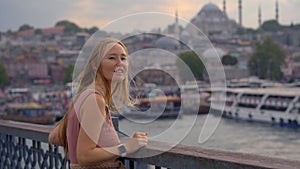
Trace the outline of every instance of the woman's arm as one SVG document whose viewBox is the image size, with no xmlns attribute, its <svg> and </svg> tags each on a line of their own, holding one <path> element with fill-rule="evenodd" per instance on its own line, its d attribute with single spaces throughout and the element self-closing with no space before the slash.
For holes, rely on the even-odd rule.
<svg viewBox="0 0 300 169">
<path fill-rule="evenodd" d="M 86 98 L 81 107 L 80 112 L 80 127 L 79 134 L 77 142 L 77 159 L 79 163 L 84 164 L 88 164 L 105 161 L 118 157 L 118 151 L 117 147 L 110 147 L 107 151 L 102 148 L 97 148 L 97 145 L 101 130 L 102 126 L 106 122 L 105 101 L 102 95 L 96 94 L 91 94 Z"/>
<path fill-rule="evenodd" d="M 81 127 L 79 133 L 77 144 L 77 159 L 80 164 L 84 165 L 94 163 L 102 162 L 117 158 L 121 155 L 118 150 L 118 146 L 102 148 L 97 147 L 97 145 L 102 126 L 105 122 L 106 117 L 105 106 L 105 102 L 104 98 L 100 95 L 96 94 L 91 94 L 93 95 L 88 96 L 84 102 L 81 107 L 80 114 L 80 118 Z M 132 138 L 127 141 L 124 145 L 128 154 L 136 151 L 147 144 L 147 138 Z"/>
<path fill-rule="evenodd" d="M 79 137 L 80 139 L 80 147 L 78 143 L 77 144 L 77 159 L 80 165 L 86 165 L 95 163 L 104 162 L 118 157 L 121 156 L 117 146 L 102 148 L 96 147 L 96 145 L 83 130 L 84 129 L 80 129 Z M 143 136 L 135 136 L 139 138 L 132 138 L 128 139 L 126 143 L 124 143 L 124 144 L 127 154 L 133 153 L 140 149 L 141 148 L 147 145 L 147 138 L 143 138 L 146 136 L 144 134 L 140 133 L 137 135 L 141 134 Z"/>
<path fill-rule="evenodd" d="M 83 130 L 81 127 L 79 134 L 79 136 L 77 146 L 77 159 L 79 164 L 84 165 L 95 163 L 97 163 L 107 161 L 118 157 L 119 155 L 117 146 L 113 147 L 106 148 L 106 150 L 102 148 L 96 147 L 97 144 L 92 141 L 89 137 Z"/>
</svg>

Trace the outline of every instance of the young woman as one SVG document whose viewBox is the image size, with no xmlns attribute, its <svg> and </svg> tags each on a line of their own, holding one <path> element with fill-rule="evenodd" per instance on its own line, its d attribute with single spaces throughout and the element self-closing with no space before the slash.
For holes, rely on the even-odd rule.
<svg viewBox="0 0 300 169">
<path fill-rule="evenodd" d="M 116 110 L 125 105 L 131 105 L 128 89 L 128 54 L 127 49 L 123 43 L 118 40 L 112 38 L 108 38 L 101 41 L 93 50 L 84 69 L 76 79 L 79 85 L 75 97 L 74 101 L 69 110 L 64 117 L 52 131 L 49 136 L 49 143 L 64 146 L 66 155 L 70 158 L 71 168 L 115 168 L 120 168 L 120 162 L 116 161 L 117 158 L 136 151 L 142 147 L 147 145 L 147 133 L 143 132 L 136 132 L 131 139 L 128 139 L 125 143 L 121 143 L 113 126 L 111 118 L 111 110 Z"/>
</svg>

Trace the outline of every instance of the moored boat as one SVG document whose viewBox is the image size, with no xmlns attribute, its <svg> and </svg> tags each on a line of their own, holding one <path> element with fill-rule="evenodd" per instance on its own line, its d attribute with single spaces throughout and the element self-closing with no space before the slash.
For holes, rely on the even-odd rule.
<svg viewBox="0 0 300 169">
<path fill-rule="evenodd" d="M 206 90 L 206 88 L 199 88 L 197 84 L 190 84 L 188 85 L 184 85 L 181 87 L 181 91 L 182 105 L 184 113 L 188 114 L 196 112 L 196 113 L 201 114 L 206 114 L 209 112 L 210 108 L 210 104 L 209 99 L 211 94 L 209 90 Z"/>
<path fill-rule="evenodd" d="M 181 105 L 181 101 L 180 97 L 176 96 L 156 96 L 154 97 L 146 98 L 142 98 L 138 100 L 138 104 L 135 109 L 122 112 L 122 115 L 126 117 L 134 118 L 139 119 L 157 119 L 176 118 L 181 116 L 180 109 Z"/>
<path fill-rule="evenodd" d="M 224 107 L 220 106 L 213 107 L 213 108 L 223 112 L 223 116 L 226 117 L 251 121 L 270 122 L 268 123 L 279 124 L 283 126 L 300 127 L 300 88 L 289 88 L 278 87 L 274 88 L 237 88 L 227 89 L 226 94 L 226 98 L 223 103 L 225 102 Z M 220 101 L 213 98 L 211 100 L 216 102 Z"/>
<path fill-rule="evenodd" d="M 40 105 L 36 103 L 30 102 L 32 103 L 7 103 L 6 107 L 4 112 L 2 113 L 1 118 L 5 120 L 10 120 L 23 122 L 39 124 L 48 125 L 53 124 L 56 122 L 55 111 L 51 109 L 51 107 L 43 105 Z"/>
</svg>

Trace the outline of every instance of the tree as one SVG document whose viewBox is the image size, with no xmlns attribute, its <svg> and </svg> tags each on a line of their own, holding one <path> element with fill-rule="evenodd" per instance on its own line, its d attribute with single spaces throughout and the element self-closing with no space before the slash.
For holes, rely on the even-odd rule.
<svg viewBox="0 0 300 169">
<path fill-rule="evenodd" d="M 236 34 L 240 35 L 249 34 L 253 34 L 257 33 L 257 30 L 253 29 L 253 28 L 239 27 L 238 26 L 236 33 Z"/>
<path fill-rule="evenodd" d="M 23 25 L 19 27 L 19 31 L 30 30 L 30 29 L 34 29 L 34 27 L 27 24 L 23 24 Z"/>
<path fill-rule="evenodd" d="M 238 60 L 234 57 L 230 55 L 225 55 L 221 58 L 223 59 L 221 60 L 223 65 L 229 65 L 233 66 L 237 64 L 238 62 Z"/>
<path fill-rule="evenodd" d="M 262 79 L 280 80 L 283 76 L 283 74 L 281 70 L 281 66 L 285 64 L 285 57 L 286 55 L 282 48 L 277 44 L 269 37 L 268 37 L 261 42 L 256 44 L 255 49 L 252 55 L 249 60 L 248 65 L 249 70 L 251 75 L 257 76 Z"/>
<path fill-rule="evenodd" d="M 64 32 L 67 34 L 71 35 L 80 31 L 82 29 L 74 23 L 67 20 L 62 20 L 64 21 L 60 21 L 55 24 L 55 26 L 64 26 Z"/>
<path fill-rule="evenodd" d="M 42 34 L 42 30 L 40 29 L 35 29 L 35 33 L 34 31 L 35 35 L 41 35 Z"/>
<path fill-rule="evenodd" d="M 0 86 L 4 86 L 9 84 L 9 77 L 6 69 L 4 65 L 0 62 Z"/>
<path fill-rule="evenodd" d="M 282 26 L 275 20 L 270 20 L 266 21 L 262 24 L 261 28 L 265 31 L 270 32 L 276 32 L 280 30 Z"/>
<path fill-rule="evenodd" d="M 176 62 L 176 64 L 179 69 L 179 74 L 182 81 L 194 80 L 191 78 L 193 77 L 189 77 L 188 71 L 181 61 L 185 62 L 184 63 L 191 71 L 196 80 L 203 80 L 203 75 L 205 71 L 205 68 L 203 63 L 199 57 L 195 52 L 191 51 L 187 51 L 187 52 L 180 53 L 178 58 Z"/>
<path fill-rule="evenodd" d="M 98 27 L 94 26 L 95 27 L 92 27 L 86 31 L 90 34 L 93 34 L 99 30 Z"/>
<path fill-rule="evenodd" d="M 293 61 L 298 62 L 300 62 L 300 54 L 299 56 L 295 56 L 293 59 Z"/>
<path fill-rule="evenodd" d="M 64 83 L 72 82 L 72 74 L 73 76 L 74 65 L 67 65 L 69 66 L 65 68 L 64 81 Z"/>
</svg>

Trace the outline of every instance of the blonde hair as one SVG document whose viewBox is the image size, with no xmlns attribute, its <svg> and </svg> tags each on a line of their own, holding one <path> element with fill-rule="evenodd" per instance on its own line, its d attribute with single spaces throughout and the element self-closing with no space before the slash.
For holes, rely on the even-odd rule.
<svg viewBox="0 0 300 169">
<path fill-rule="evenodd" d="M 87 63 L 84 68 L 82 72 L 74 81 L 79 84 L 76 94 L 77 96 L 83 91 L 91 84 L 95 81 L 96 83 L 101 81 L 104 86 L 105 98 L 107 103 L 111 109 L 119 108 L 125 105 L 129 106 L 132 105 L 131 99 L 129 95 L 129 91 L 128 84 L 129 83 L 128 76 L 128 71 L 123 81 L 119 82 L 112 86 L 110 84 L 104 77 L 103 73 L 101 70 L 101 62 L 103 58 L 107 53 L 111 49 L 108 47 L 112 44 L 117 44 L 121 45 L 128 56 L 128 51 L 125 45 L 120 41 L 116 39 L 112 38 L 106 38 L 96 45 L 92 51 L 90 55 Z M 114 102 L 112 99 L 114 95 Z"/>
<path fill-rule="evenodd" d="M 116 110 L 124 106 L 124 105 L 133 107 L 134 103 L 129 94 L 129 89 L 128 70 L 126 73 L 125 78 L 121 82 L 117 82 L 112 87 L 110 84 L 104 77 L 103 73 L 101 70 L 101 62 L 104 57 L 110 49 L 109 46 L 112 47 L 110 44 L 117 44 L 121 45 L 126 53 L 128 58 L 128 51 L 125 45 L 120 41 L 116 39 L 112 38 L 106 38 L 98 43 L 94 48 L 89 56 L 87 63 L 84 68 L 82 72 L 73 80 L 73 83 L 78 84 L 77 89 L 75 93 L 75 98 L 70 106 L 68 111 L 60 122 L 60 126 L 59 133 L 58 137 L 60 142 L 64 148 L 66 156 L 68 155 L 66 131 L 69 111 L 70 112 L 74 104 L 79 95 L 91 85 L 95 82 L 101 82 L 104 86 L 104 97 L 108 106 L 112 110 Z"/>
</svg>

